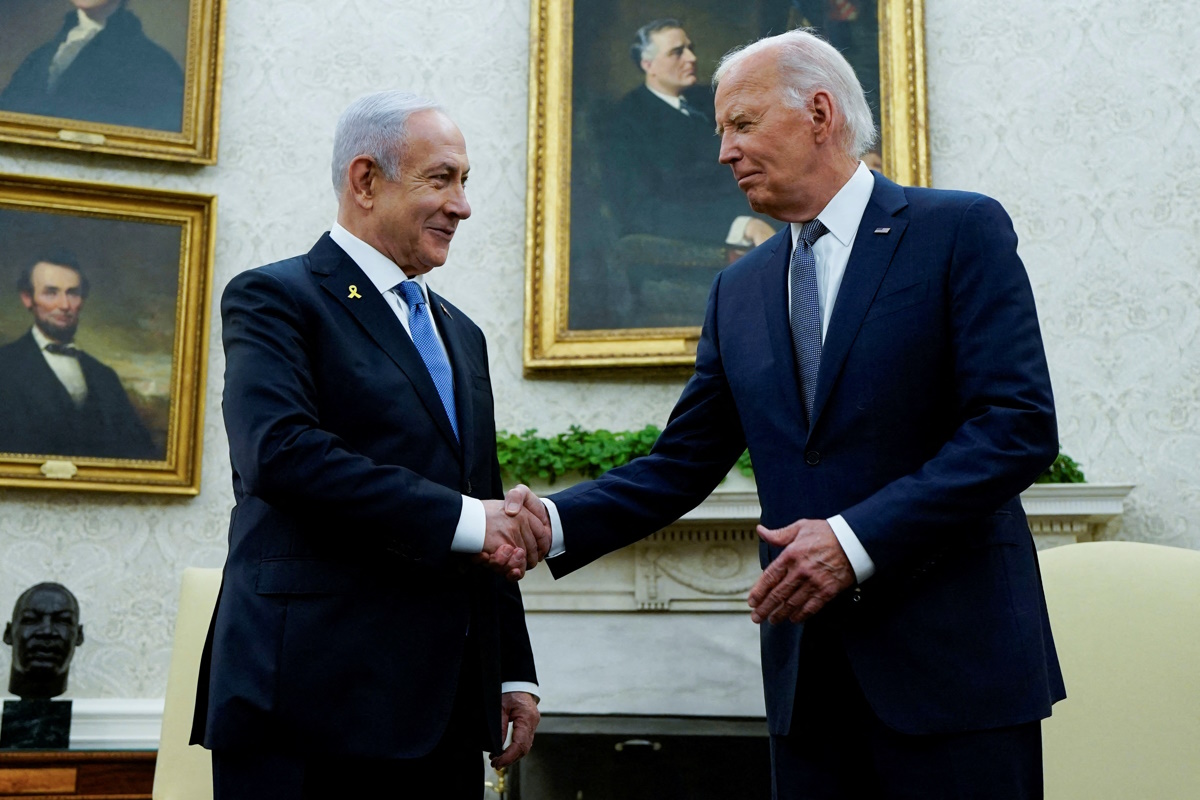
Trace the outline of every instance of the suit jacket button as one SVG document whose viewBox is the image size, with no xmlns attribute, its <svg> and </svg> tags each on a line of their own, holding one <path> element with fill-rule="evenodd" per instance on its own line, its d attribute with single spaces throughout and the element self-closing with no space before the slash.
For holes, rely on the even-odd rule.
<svg viewBox="0 0 1200 800">
<path fill-rule="evenodd" d="M 821 456 L 819 452 L 814 450 L 810 450 L 805 453 L 805 461 L 808 465 L 813 466 L 818 465 L 821 460 Z"/>
</svg>

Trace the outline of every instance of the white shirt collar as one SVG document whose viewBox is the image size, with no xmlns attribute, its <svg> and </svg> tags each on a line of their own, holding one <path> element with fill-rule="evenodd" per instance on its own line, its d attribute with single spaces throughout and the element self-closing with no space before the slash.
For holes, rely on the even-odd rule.
<svg viewBox="0 0 1200 800">
<path fill-rule="evenodd" d="M 423 274 L 419 274 L 410 279 L 404 274 L 400 267 L 373 247 L 351 233 L 335 221 L 330 230 L 330 238 L 359 266 L 379 292 L 383 294 L 396 287 L 401 281 L 412 280 L 417 283 L 428 303 L 428 293 Z"/>
<path fill-rule="evenodd" d="M 817 216 L 829 232 L 845 247 L 852 244 L 873 191 L 875 181 L 874 174 L 860 161 L 857 168 L 850 178 Z M 791 225 L 792 243 L 793 249 L 804 224 L 795 222 Z"/>
<path fill-rule="evenodd" d="M 77 39 L 93 35 L 104 29 L 105 22 L 97 21 L 88 16 L 83 10 L 77 9 L 77 25 L 70 31 L 70 38 Z"/>
<path fill-rule="evenodd" d="M 681 110 L 681 100 L 679 96 L 673 96 L 660 92 L 646 84 L 646 88 L 653 94 L 677 110 Z"/>
</svg>

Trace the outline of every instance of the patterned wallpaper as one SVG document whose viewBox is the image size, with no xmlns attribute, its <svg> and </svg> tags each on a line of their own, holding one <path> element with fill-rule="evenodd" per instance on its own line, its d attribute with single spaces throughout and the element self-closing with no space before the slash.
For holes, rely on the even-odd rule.
<svg viewBox="0 0 1200 800">
<path fill-rule="evenodd" d="M 1190 47 L 1200 10 L 1187 4 L 1098 0 L 1053 4 L 1024 0 L 1004 5 L 973 0 L 925 0 L 934 185 L 982 190 L 999 198 L 1013 215 L 1039 302 L 1059 406 L 1062 441 L 1095 482 L 1136 482 L 1120 537 L 1200 548 L 1200 232 L 1195 211 L 1200 183 L 1199 75 Z M 624 429 L 664 423 L 682 380 L 523 379 L 521 369 L 528 22 L 528 0 L 337 0 L 291 3 L 228 2 L 219 166 L 201 168 L 6 146 L 0 149 L 0 171 L 87 179 L 219 194 L 215 284 L 218 290 L 238 271 L 306 250 L 335 217 L 327 166 L 333 121 L 350 98 L 378 87 L 401 86 L 441 98 L 464 129 L 472 162 L 472 218 L 461 227 L 450 260 L 430 280 L 488 332 L 500 426 L 556 432 L 571 424 Z M 87 640 L 77 653 L 70 694 L 76 697 L 157 697 L 163 695 L 180 572 L 187 565 L 220 566 L 232 493 L 220 408 L 220 320 L 213 320 L 201 495 L 190 499 L 0 489 L 0 614 L 5 614 L 20 590 L 40 580 L 64 581 L 80 598 Z M 8 669 L 8 649 L 0 647 L 0 675 Z"/>
</svg>

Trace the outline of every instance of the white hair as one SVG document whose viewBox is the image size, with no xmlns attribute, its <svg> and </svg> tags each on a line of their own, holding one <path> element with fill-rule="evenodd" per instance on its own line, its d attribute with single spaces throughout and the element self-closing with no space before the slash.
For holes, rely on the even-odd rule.
<svg viewBox="0 0 1200 800">
<path fill-rule="evenodd" d="M 364 95 L 353 102 L 340 115 L 335 131 L 331 169 L 333 186 L 339 198 L 347 187 L 349 165 L 356 157 L 367 156 L 378 165 L 387 180 L 397 180 L 407 137 L 408 121 L 413 114 L 428 110 L 443 111 L 439 104 L 412 93 L 395 90 L 389 90 Z"/>
<path fill-rule="evenodd" d="M 744 47 L 733 50 L 722 58 L 714 74 L 713 81 L 714 88 L 728 70 L 741 64 L 746 58 L 769 49 L 776 51 L 782 92 L 787 105 L 808 110 L 814 93 L 821 90 L 828 92 L 844 119 L 840 143 L 847 154 L 856 160 L 870 150 L 876 141 L 877 133 L 875 124 L 863 90 L 851 65 L 834 47 L 809 29 L 798 29 L 764 38 Z"/>
</svg>

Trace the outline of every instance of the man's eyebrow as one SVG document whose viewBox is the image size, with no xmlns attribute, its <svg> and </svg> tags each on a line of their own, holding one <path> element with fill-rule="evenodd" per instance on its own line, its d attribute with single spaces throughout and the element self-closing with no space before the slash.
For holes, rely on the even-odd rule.
<svg viewBox="0 0 1200 800">
<path fill-rule="evenodd" d="M 716 126 L 715 133 L 719 136 L 723 131 L 724 127 L 728 124 L 733 124 L 746 115 L 739 109 L 734 109 L 722 119 L 720 118 L 716 120 Z"/>
</svg>

